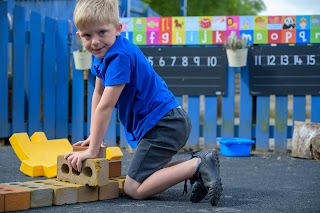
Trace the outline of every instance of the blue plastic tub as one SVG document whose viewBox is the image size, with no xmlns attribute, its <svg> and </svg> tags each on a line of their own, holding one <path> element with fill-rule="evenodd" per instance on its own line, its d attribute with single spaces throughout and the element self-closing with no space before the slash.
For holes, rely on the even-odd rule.
<svg viewBox="0 0 320 213">
<path fill-rule="evenodd" d="M 244 138 L 219 138 L 218 140 L 220 143 L 220 154 L 224 155 L 225 156 L 250 156 L 251 146 L 251 145 L 255 143 L 255 141 L 250 139 Z"/>
</svg>

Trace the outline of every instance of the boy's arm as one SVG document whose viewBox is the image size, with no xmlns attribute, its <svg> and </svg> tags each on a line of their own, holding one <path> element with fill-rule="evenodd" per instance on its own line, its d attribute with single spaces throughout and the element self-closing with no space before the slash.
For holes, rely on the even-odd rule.
<svg viewBox="0 0 320 213">
<path fill-rule="evenodd" d="M 93 94 L 92 98 L 91 109 L 91 115 L 93 115 L 98 104 L 101 98 L 103 93 L 103 89 L 104 89 L 102 86 L 101 79 L 97 77 L 95 81 L 95 85 Z M 88 146 L 90 142 L 90 134 L 87 139 L 80 141 L 79 141 L 72 145 L 77 146 Z M 93 116 L 91 116 L 91 122 L 89 123 L 92 123 L 92 120 Z"/>
<path fill-rule="evenodd" d="M 90 133 L 90 143 L 88 151 L 90 151 L 91 154 L 95 156 L 97 155 L 105 134 L 108 128 L 113 109 L 118 100 L 121 93 L 125 85 L 126 84 L 120 84 L 122 85 L 109 86 L 105 87 L 102 94 L 101 98 L 95 109 L 92 110 L 91 120 Z"/>
<path fill-rule="evenodd" d="M 95 85 L 102 88 L 103 90 L 101 97 L 99 99 L 99 92 L 96 97 L 93 97 L 91 121 L 90 134 L 90 142 L 89 147 L 87 150 L 80 152 L 71 152 L 65 155 L 65 157 L 76 171 L 81 171 L 82 161 L 89 158 L 94 158 L 98 154 L 100 146 L 108 127 L 112 113 L 114 107 L 117 102 L 122 91 L 125 85 L 125 84 L 118 85 L 112 86 L 108 86 L 103 89 L 100 82 L 100 85 Z M 101 91 L 98 87 L 97 92 Z M 98 84 L 98 81 L 95 82 Z"/>
</svg>

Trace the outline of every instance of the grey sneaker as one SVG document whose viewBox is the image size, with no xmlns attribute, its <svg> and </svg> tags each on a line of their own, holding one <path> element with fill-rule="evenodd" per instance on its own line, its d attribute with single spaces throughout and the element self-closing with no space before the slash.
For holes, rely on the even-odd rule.
<svg viewBox="0 0 320 213">
<path fill-rule="evenodd" d="M 218 202 L 222 193 L 222 185 L 220 175 L 220 167 L 219 158 L 217 153 L 215 149 L 211 150 L 200 151 L 192 154 L 192 158 L 194 157 L 198 157 L 202 160 L 194 176 L 190 181 L 191 185 L 191 193 L 190 200 L 193 202 L 199 202 L 208 194 L 209 199 L 212 206 L 216 206 Z"/>
</svg>

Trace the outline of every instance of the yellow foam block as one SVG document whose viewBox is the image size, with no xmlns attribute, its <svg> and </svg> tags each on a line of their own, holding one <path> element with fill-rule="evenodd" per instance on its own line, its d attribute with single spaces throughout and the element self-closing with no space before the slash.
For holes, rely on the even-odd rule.
<svg viewBox="0 0 320 213">
<path fill-rule="evenodd" d="M 57 155 L 63 155 L 71 151 L 72 151 L 72 146 L 68 140 L 69 139 L 60 139 L 48 140 L 43 132 L 36 132 L 29 138 L 28 133 L 16 133 L 11 136 L 9 140 L 17 156 L 21 162 L 20 171 L 29 176 L 33 177 L 44 176 L 48 178 L 57 177 Z"/>
<path fill-rule="evenodd" d="M 116 146 L 112 147 L 107 147 L 106 150 L 106 158 L 109 160 L 120 160 L 123 155 L 123 154 L 120 148 Z"/>
</svg>

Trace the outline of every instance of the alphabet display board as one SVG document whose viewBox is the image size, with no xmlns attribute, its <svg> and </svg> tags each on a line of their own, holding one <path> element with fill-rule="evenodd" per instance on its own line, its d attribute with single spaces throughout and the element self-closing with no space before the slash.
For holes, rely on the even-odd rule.
<svg viewBox="0 0 320 213">
<path fill-rule="evenodd" d="M 140 46 L 145 45 L 149 46 L 162 45 L 208 45 L 212 44 L 219 45 L 223 45 L 231 33 L 235 32 L 237 36 L 246 40 L 250 44 L 291 44 L 295 43 L 303 44 L 307 44 L 311 43 L 316 44 L 320 44 L 320 15 L 298 15 L 296 16 L 215 16 L 161 17 L 124 17 L 119 19 L 122 25 L 121 34 L 129 40 Z"/>
<path fill-rule="evenodd" d="M 178 48 L 166 47 L 162 48 L 158 47 L 140 47 L 140 48 L 156 71 L 166 82 L 170 90 L 176 95 L 209 95 L 213 96 L 226 94 L 227 61 L 226 56 L 225 49 L 221 47 L 184 47 Z"/>
<path fill-rule="evenodd" d="M 251 95 L 320 95 L 320 46 L 252 46 L 249 52 L 250 89 Z"/>
</svg>

